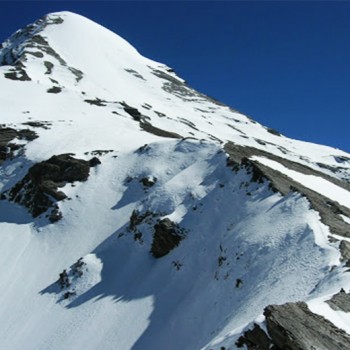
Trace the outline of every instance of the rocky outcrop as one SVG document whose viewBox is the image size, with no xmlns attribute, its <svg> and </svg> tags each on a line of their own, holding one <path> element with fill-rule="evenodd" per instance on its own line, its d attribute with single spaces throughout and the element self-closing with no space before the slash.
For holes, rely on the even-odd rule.
<svg viewBox="0 0 350 350">
<path fill-rule="evenodd" d="M 80 159 L 73 158 L 70 154 L 63 154 L 52 157 L 48 160 L 36 164 L 30 168 L 26 176 L 7 193 L 7 197 L 11 200 L 28 208 L 29 212 L 36 217 L 51 209 L 51 211 L 47 216 L 51 222 L 55 222 L 61 218 L 56 202 L 64 199 L 68 196 L 58 189 L 68 183 L 72 183 L 76 181 L 86 181 L 89 175 L 90 162 Z M 93 164 L 97 163 L 94 160 Z"/>
<path fill-rule="evenodd" d="M 183 137 L 182 136 L 176 133 L 168 131 L 155 127 L 148 122 L 142 121 L 141 120 L 140 125 L 141 129 L 149 133 L 153 134 L 157 136 L 169 138 L 175 138 L 179 139 Z"/>
<path fill-rule="evenodd" d="M 243 167 L 250 173 L 253 181 L 258 182 L 268 181 L 271 189 L 280 193 L 286 195 L 292 191 L 297 191 L 308 199 L 312 208 L 319 212 L 322 222 L 329 227 L 332 233 L 346 237 L 350 237 L 350 225 L 342 219 L 341 214 L 350 218 L 350 209 L 306 187 L 302 184 L 282 173 L 276 170 L 262 164 L 249 158 L 256 156 L 261 156 L 277 162 L 289 169 L 308 175 L 318 176 L 346 190 L 350 191 L 350 185 L 346 182 L 330 176 L 305 165 L 283 158 L 253 147 L 243 146 L 236 145 L 232 143 L 227 143 L 224 148 L 229 156 L 227 164 L 234 170 L 238 170 Z"/>
<path fill-rule="evenodd" d="M 129 114 L 135 121 L 139 122 L 140 128 L 145 131 L 149 133 L 153 134 L 157 136 L 169 138 L 182 138 L 182 136 L 176 133 L 168 131 L 158 128 L 154 126 L 146 119 L 150 119 L 149 118 L 141 114 L 138 109 L 135 108 L 128 105 L 124 102 L 120 103 L 123 107 L 125 112 Z"/>
<path fill-rule="evenodd" d="M 162 89 L 172 95 L 174 95 L 180 98 L 184 101 L 209 101 L 219 106 L 224 106 L 224 104 L 212 97 L 206 95 L 197 91 L 192 88 L 183 80 L 179 78 L 174 74 L 174 70 L 167 67 L 165 71 L 153 68 L 149 66 L 151 70 L 152 74 L 162 79 L 163 83 Z"/>
<path fill-rule="evenodd" d="M 149 177 L 145 177 L 141 178 L 140 183 L 142 183 L 143 186 L 147 188 L 152 187 L 156 184 L 157 180 L 157 178 L 152 176 L 147 176 Z"/>
<path fill-rule="evenodd" d="M 349 313 L 350 311 L 350 293 L 346 293 L 343 289 L 340 292 L 334 295 L 333 296 L 330 300 L 326 301 L 331 308 L 336 311 L 341 311 Z"/>
<path fill-rule="evenodd" d="M 349 264 L 350 260 L 350 242 L 343 240 L 340 243 L 339 248 L 342 258 L 343 261 L 347 261 L 347 265 Z"/>
<path fill-rule="evenodd" d="M 28 129 L 16 130 L 12 128 L 0 126 L 0 164 L 7 159 L 11 159 L 14 156 L 15 152 L 23 147 L 23 145 L 17 144 L 12 140 L 16 139 L 30 141 L 34 140 L 38 136 L 35 132 Z"/>
<path fill-rule="evenodd" d="M 162 257 L 166 255 L 172 250 L 179 245 L 179 244 L 184 237 L 184 232 L 180 229 L 178 225 L 167 218 L 159 221 L 154 227 L 154 231 L 153 240 L 151 248 L 151 252 L 154 257 L 158 258 Z"/>
<path fill-rule="evenodd" d="M 32 80 L 27 73 L 24 65 L 22 62 L 18 62 L 17 64 L 8 69 L 8 71 L 4 73 L 5 78 L 13 80 L 24 81 L 30 81 Z"/>
<path fill-rule="evenodd" d="M 236 344 L 239 347 L 246 345 L 249 350 L 267 349 L 282 350 L 344 350 L 350 348 L 350 336 L 345 332 L 337 327 L 325 318 L 310 311 L 306 303 L 301 302 L 295 303 L 288 303 L 281 305 L 271 305 L 266 308 L 264 312 L 268 335 L 258 326 L 254 326 L 253 330 L 246 331 Z"/>
<path fill-rule="evenodd" d="M 4 74 L 5 77 L 9 79 L 23 81 L 29 81 L 31 80 L 26 71 L 26 63 L 30 55 L 41 59 L 47 55 L 49 56 L 62 66 L 66 67 L 78 83 L 83 77 L 83 72 L 73 67 L 68 66 L 67 62 L 51 47 L 45 37 L 41 35 L 43 29 L 50 25 L 58 25 L 63 23 L 63 18 L 58 15 L 50 14 L 52 15 L 45 16 L 33 23 L 18 31 L 5 41 L 0 49 L 0 65 L 8 65 L 12 66 Z M 54 67 L 53 63 L 47 60 L 42 63 L 46 69 L 45 74 L 51 74 Z M 55 86 L 55 93 L 59 92 Z"/>
<path fill-rule="evenodd" d="M 265 332 L 256 324 L 254 324 L 254 328 L 245 332 L 244 335 L 239 338 L 236 344 L 238 348 L 243 348 L 241 347 L 246 346 L 247 350 L 267 350 L 271 349 L 272 343 L 271 339 L 267 336 Z"/>
<path fill-rule="evenodd" d="M 343 331 L 333 325 L 330 321 L 319 315 L 312 313 L 309 309 L 306 303 L 302 302 L 296 303 L 287 303 L 283 305 L 272 305 L 267 307 L 264 312 L 266 318 L 267 328 L 270 336 L 274 343 L 279 349 L 298 350 L 310 349 L 325 350 L 338 350 L 350 348 L 350 336 Z"/>
</svg>

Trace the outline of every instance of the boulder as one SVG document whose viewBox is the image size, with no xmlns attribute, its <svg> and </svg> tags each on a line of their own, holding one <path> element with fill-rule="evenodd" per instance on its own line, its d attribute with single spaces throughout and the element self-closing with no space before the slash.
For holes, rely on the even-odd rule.
<svg viewBox="0 0 350 350">
<path fill-rule="evenodd" d="M 158 258 L 162 257 L 166 255 L 172 250 L 179 245 L 179 244 L 184 237 L 182 230 L 178 226 L 178 225 L 173 222 L 168 218 L 159 221 L 154 227 L 154 231 L 153 240 L 151 248 L 151 252 L 154 257 Z"/>
</svg>

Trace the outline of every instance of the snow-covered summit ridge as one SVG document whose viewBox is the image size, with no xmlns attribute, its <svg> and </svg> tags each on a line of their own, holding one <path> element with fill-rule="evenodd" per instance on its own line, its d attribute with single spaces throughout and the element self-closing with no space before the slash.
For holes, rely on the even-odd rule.
<svg viewBox="0 0 350 350">
<path fill-rule="evenodd" d="M 1 64 L 13 64 L 15 61 L 8 56 L 15 56 L 18 60 L 23 52 L 23 50 L 33 38 L 36 35 L 40 34 L 49 40 L 56 40 L 61 43 L 61 53 L 70 51 L 75 48 L 73 54 L 79 52 L 78 57 L 82 57 L 84 53 L 79 50 L 88 42 L 92 49 L 98 45 L 96 42 L 103 38 L 108 42 L 102 46 L 106 47 L 110 44 L 109 48 L 118 47 L 119 52 L 131 55 L 141 56 L 134 47 L 118 35 L 85 17 L 68 11 L 49 13 L 36 21 L 17 31 L 12 35 L 6 41 L 2 43 L 0 52 Z M 77 46 L 78 42 L 82 42 L 83 44 Z M 153 61 L 144 59 L 149 62 Z"/>
<path fill-rule="evenodd" d="M 350 174 L 350 155 L 334 148 L 289 139 L 190 87 L 167 67 L 144 57 L 117 35 L 81 16 L 66 12 L 49 15 L 13 35 L 3 46 L 1 53 L 7 60 L 0 68 L 0 292 L 3 298 L 0 308 L 0 348 L 13 350 L 104 349 L 132 350 L 159 349 L 207 350 L 236 349 L 235 342 L 245 327 L 256 320 L 268 304 L 322 299 L 321 303 L 342 288 L 350 289 L 346 260 L 350 259 L 350 203 L 348 199 Z"/>
<path fill-rule="evenodd" d="M 141 56 L 133 46 L 116 34 L 96 23 L 82 16 L 69 12 L 58 12 L 49 14 L 13 34 L 10 38 L 3 43 L 0 52 L 0 65 L 13 65 L 26 77 L 21 80 L 28 80 L 32 79 L 47 84 L 48 77 L 61 84 L 62 77 L 72 78 L 68 81 L 62 82 L 66 88 L 73 88 L 85 76 L 95 85 L 101 86 L 101 90 L 105 91 L 109 84 L 110 89 L 120 88 L 123 86 L 105 82 L 119 81 L 121 72 L 143 72 L 152 69 L 164 72 L 181 81 L 167 66 Z M 100 93 L 101 97 L 106 97 L 106 95 Z"/>
</svg>

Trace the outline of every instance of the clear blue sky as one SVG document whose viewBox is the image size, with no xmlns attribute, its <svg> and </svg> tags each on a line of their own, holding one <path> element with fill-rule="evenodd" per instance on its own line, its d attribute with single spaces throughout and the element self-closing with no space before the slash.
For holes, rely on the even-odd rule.
<svg viewBox="0 0 350 350">
<path fill-rule="evenodd" d="M 230 105 L 265 125 L 276 129 L 290 137 L 333 146 L 350 152 L 350 2 L 325 1 L 295 2 L 282 1 L 278 2 L 192 1 L 38 1 L 0 1 L 0 42 L 17 29 L 35 20 L 48 12 L 68 10 L 81 14 L 105 26 L 122 36 L 138 49 L 143 55 L 169 65 L 193 87 Z"/>
</svg>

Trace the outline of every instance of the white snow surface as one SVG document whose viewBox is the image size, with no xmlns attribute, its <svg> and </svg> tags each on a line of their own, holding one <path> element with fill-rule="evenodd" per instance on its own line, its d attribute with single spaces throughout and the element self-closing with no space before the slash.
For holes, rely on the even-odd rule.
<svg viewBox="0 0 350 350">
<path fill-rule="evenodd" d="M 43 57 L 27 54 L 23 63 L 30 80 L 22 81 L 4 78 L 12 66 L 0 66 L 0 122 L 8 127 L 34 130 L 39 138 L 25 143 L 25 151 L 2 163 L 0 169 L 0 191 L 8 190 L 21 179 L 32 165 L 56 154 L 73 153 L 78 158 L 89 160 L 97 149 L 109 151 L 99 156 L 101 164 L 91 169 L 88 181 L 65 185 L 62 190 L 69 198 L 58 203 L 64 219 L 51 225 L 44 216 L 34 219 L 22 206 L 0 200 L 0 348 L 9 350 L 108 349 L 129 350 L 159 349 L 205 350 L 221 348 L 235 349 L 234 343 L 243 328 L 260 318 L 265 305 L 311 299 L 333 294 L 345 284 L 341 277 L 332 284 L 325 283 L 331 271 L 341 273 L 337 244 L 328 242 L 329 229 L 321 223 L 318 213 L 310 208 L 307 199 L 295 193 L 284 197 L 271 191 L 267 183 L 254 183 L 244 169 L 234 172 L 226 166 L 226 155 L 221 146 L 227 141 L 258 148 L 308 166 L 340 179 L 349 179 L 350 156 L 343 151 L 279 136 L 245 116 L 181 85 L 183 81 L 166 66 L 143 57 L 122 38 L 84 17 L 68 12 L 49 14 L 45 21 L 35 24 L 32 35 L 41 35 L 49 44 L 51 51 L 28 46 L 28 38 L 20 31 L 8 40 L 0 52 L 0 59 L 10 50 L 19 55 L 39 50 Z M 166 217 L 177 223 L 187 237 L 164 258 L 156 259 L 150 254 L 154 223 Z M 279 164 L 259 157 L 259 161 L 280 171 L 350 208 L 349 196 L 346 191 L 326 181 L 287 170 Z M 178 134 L 187 139 L 175 139 L 158 136 L 141 129 L 122 103 L 137 109 L 154 127 Z M 137 240 L 129 228 L 130 216 L 135 209 L 141 214 L 152 212 L 138 227 L 143 239 Z M 61 289 L 57 282 L 65 269 L 71 285 Z M 47 127 L 37 128 L 21 123 L 43 121 Z M 140 181 L 144 178 L 155 180 L 154 186 L 145 188 Z M 56 85 L 63 90 L 57 94 L 46 91 Z M 348 316 L 340 315 L 338 323 L 348 322 Z M 79 261 L 83 262 L 79 273 L 73 265 Z M 49 74 L 45 62 L 51 62 L 53 68 Z M 83 100 L 101 101 L 101 106 Z M 61 17 L 64 23 L 52 23 Z M 84 74 L 78 80 L 76 70 Z"/>
</svg>

